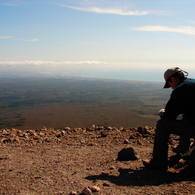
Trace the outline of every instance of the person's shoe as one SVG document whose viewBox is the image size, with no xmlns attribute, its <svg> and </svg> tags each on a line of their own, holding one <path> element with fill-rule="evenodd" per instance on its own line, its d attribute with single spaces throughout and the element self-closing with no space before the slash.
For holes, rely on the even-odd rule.
<svg viewBox="0 0 195 195">
<path fill-rule="evenodd" d="M 147 160 L 143 161 L 142 162 L 145 168 L 150 169 L 155 169 L 163 171 L 166 171 L 168 168 L 168 163 L 167 162 L 163 162 L 155 161 L 152 159 L 151 160 Z"/>
<path fill-rule="evenodd" d="M 178 153 L 172 156 L 170 156 L 168 163 L 170 167 L 174 166 L 178 164 L 180 159 L 182 159 L 182 154 L 180 153 Z"/>
<path fill-rule="evenodd" d="M 186 153 L 189 149 L 190 148 L 184 148 L 179 145 L 177 147 L 173 148 L 172 149 L 173 152 L 177 154 L 182 154 Z"/>
</svg>

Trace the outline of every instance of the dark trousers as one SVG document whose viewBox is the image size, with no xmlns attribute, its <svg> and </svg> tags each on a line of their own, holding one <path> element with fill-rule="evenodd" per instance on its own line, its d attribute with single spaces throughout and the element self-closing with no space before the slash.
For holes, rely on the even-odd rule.
<svg viewBox="0 0 195 195">
<path fill-rule="evenodd" d="M 170 121 L 172 120 L 159 119 L 161 120 L 157 121 L 156 131 L 154 143 L 153 152 L 153 160 L 163 162 L 167 162 L 168 154 L 168 142 L 170 134 L 174 134 L 179 135 L 182 137 L 182 144 L 187 146 L 187 144 L 189 148 L 190 141 L 189 143 L 189 138 L 195 138 L 195 126 L 191 124 L 188 120 L 185 119 L 179 120 Z"/>
</svg>

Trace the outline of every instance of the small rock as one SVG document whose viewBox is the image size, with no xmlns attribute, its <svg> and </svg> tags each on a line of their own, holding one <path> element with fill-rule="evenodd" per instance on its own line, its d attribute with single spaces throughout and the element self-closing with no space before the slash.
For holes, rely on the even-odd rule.
<svg viewBox="0 0 195 195">
<path fill-rule="evenodd" d="M 2 133 L 4 135 L 9 135 L 9 133 L 5 130 L 3 130 Z"/>
<path fill-rule="evenodd" d="M 108 130 L 113 130 L 113 128 L 109 126 L 105 128 Z"/>
<path fill-rule="evenodd" d="M 108 132 L 106 131 L 101 131 L 100 134 L 101 132 L 101 137 L 107 137 L 108 136 Z"/>
<path fill-rule="evenodd" d="M 17 138 L 15 138 L 14 137 L 13 142 L 15 142 L 19 143 L 21 141 Z"/>
<path fill-rule="evenodd" d="M 82 192 L 82 194 L 87 195 L 93 195 L 92 191 L 90 191 L 92 190 L 87 187 L 85 187 Z"/>
<path fill-rule="evenodd" d="M 131 142 L 127 139 L 125 139 L 124 142 L 124 144 L 129 144 Z"/>
<path fill-rule="evenodd" d="M 44 125 L 41 129 L 43 131 L 47 131 L 47 129 Z"/>
<path fill-rule="evenodd" d="M 103 186 L 110 187 L 110 184 L 106 183 L 103 183 Z"/>
<path fill-rule="evenodd" d="M 14 141 L 10 138 L 6 138 L 1 141 L 4 143 L 8 143 Z"/>
<path fill-rule="evenodd" d="M 137 139 L 137 145 L 143 145 L 139 139 Z"/>
<path fill-rule="evenodd" d="M 132 134 L 133 135 L 130 135 L 129 139 L 136 139 L 136 136 Z"/>
<path fill-rule="evenodd" d="M 69 127 L 65 127 L 64 130 L 69 131 L 72 129 Z"/>
<path fill-rule="evenodd" d="M 98 130 L 104 130 L 104 127 L 103 126 L 99 126 L 95 128 Z"/>
<path fill-rule="evenodd" d="M 182 159 L 180 159 L 178 163 L 178 166 L 181 168 L 185 166 L 186 164 L 186 160 Z"/>
<path fill-rule="evenodd" d="M 89 186 L 88 188 L 93 192 L 99 192 L 100 190 L 101 189 L 97 186 Z"/>
<path fill-rule="evenodd" d="M 92 142 L 87 145 L 89 146 L 97 146 L 97 143 L 93 142 Z"/>
<path fill-rule="evenodd" d="M 77 195 L 77 192 L 73 191 L 68 194 L 70 195 Z"/>
<path fill-rule="evenodd" d="M 137 131 L 141 134 L 150 134 L 150 133 L 149 129 L 151 129 L 147 126 L 143 127 L 138 127 Z"/>
<path fill-rule="evenodd" d="M 119 150 L 118 156 L 118 160 L 121 161 L 136 160 L 138 159 L 135 155 L 134 149 L 131 147 L 129 148 L 123 148 L 120 152 Z"/>
</svg>

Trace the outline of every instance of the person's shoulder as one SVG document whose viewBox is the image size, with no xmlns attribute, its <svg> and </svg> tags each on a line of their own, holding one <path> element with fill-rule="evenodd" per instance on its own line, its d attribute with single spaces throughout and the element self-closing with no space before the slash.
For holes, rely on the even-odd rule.
<svg viewBox="0 0 195 195">
<path fill-rule="evenodd" d="M 195 79 L 191 78 L 186 78 L 182 84 L 184 85 L 187 84 L 195 84 Z"/>
<path fill-rule="evenodd" d="M 179 90 L 183 90 L 181 89 L 185 90 L 189 89 L 189 90 L 193 88 L 194 90 L 195 88 L 195 79 L 191 78 L 187 78 L 175 89 Z"/>
<path fill-rule="evenodd" d="M 193 81 L 194 80 L 195 82 L 195 79 L 193 78 L 189 78 L 187 77 L 183 80 L 186 81 Z"/>
</svg>

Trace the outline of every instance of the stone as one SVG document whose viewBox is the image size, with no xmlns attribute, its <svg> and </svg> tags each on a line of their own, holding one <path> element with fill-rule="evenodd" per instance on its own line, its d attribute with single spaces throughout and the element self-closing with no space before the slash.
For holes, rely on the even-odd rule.
<svg viewBox="0 0 195 195">
<path fill-rule="evenodd" d="M 143 135 L 144 134 L 149 134 L 150 135 L 151 134 L 149 130 L 149 127 L 147 126 L 143 127 L 138 127 L 137 131 L 141 134 Z"/>
<path fill-rule="evenodd" d="M 123 161 L 136 160 L 138 159 L 135 155 L 134 149 L 131 147 L 129 148 L 124 148 L 120 151 L 118 153 L 118 158 L 116 158 L 120 161 Z"/>
<path fill-rule="evenodd" d="M 100 134 L 101 132 L 101 137 L 107 137 L 108 136 L 108 132 L 106 131 L 101 131 Z"/>
<path fill-rule="evenodd" d="M 90 191 L 92 190 L 87 187 L 85 187 L 82 192 L 82 194 L 87 195 L 93 195 L 92 191 Z"/>
<path fill-rule="evenodd" d="M 111 165 L 110 170 L 114 170 L 115 168 L 116 167 L 112 166 Z"/>
<path fill-rule="evenodd" d="M 64 130 L 69 131 L 72 129 L 69 127 L 65 127 Z"/>
<path fill-rule="evenodd" d="M 178 166 L 181 168 L 185 166 L 186 164 L 186 160 L 182 159 L 181 158 L 178 162 Z"/>
<path fill-rule="evenodd" d="M 100 190 L 101 189 L 97 186 L 89 186 L 88 188 L 93 192 L 99 192 Z"/>
<path fill-rule="evenodd" d="M 103 183 L 103 186 L 108 187 L 110 187 L 110 184 L 106 183 Z"/>
<path fill-rule="evenodd" d="M 129 144 L 131 142 L 127 139 L 125 139 L 124 142 L 124 144 Z"/>
<path fill-rule="evenodd" d="M 68 194 L 70 195 L 77 195 L 78 193 L 74 191 L 73 191 Z"/>
<path fill-rule="evenodd" d="M 6 138 L 1 141 L 4 143 L 8 143 L 14 141 L 10 138 Z"/>
</svg>

